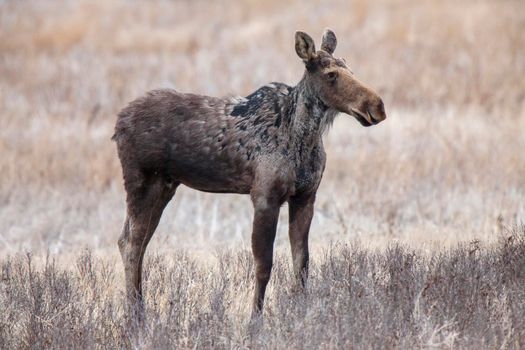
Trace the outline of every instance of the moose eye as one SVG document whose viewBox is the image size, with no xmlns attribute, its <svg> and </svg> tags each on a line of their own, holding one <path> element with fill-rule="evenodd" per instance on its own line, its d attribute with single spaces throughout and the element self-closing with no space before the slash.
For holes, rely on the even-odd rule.
<svg viewBox="0 0 525 350">
<path fill-rule="evenodd" d="M 328 80 L 332 81 L 336 80 L 337 76 L 337 73 L 332 71 L 332 72 L 327 73 L 327 76 Z"/>
</svg>

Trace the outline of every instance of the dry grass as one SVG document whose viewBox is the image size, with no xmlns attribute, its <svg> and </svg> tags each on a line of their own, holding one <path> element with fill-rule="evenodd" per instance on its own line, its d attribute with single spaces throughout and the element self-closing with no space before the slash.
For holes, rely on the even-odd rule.
<svg viewBox="0 0 525 350">
<path fill-rule="evenodd" d="M 35 257 L 45 256 L 46 251 L 66 261 L 76 258 L 85 246 L 99 256 L 94 274 L 101 277 L 105 270 L 99 264 L 118 261 L 116 243 L 124 215 L 124 191 L 114 145 L 110 142 L 116 112 L 132 99 L 152 88 L 164 87 L 212 95 L 247 94 L 271 80 L 293 84 L 300 78 L 303 68 L 293 49 L 293 32 L 302 28 L 317 39 L 328 25 L 339 35 L 338 55 L 345 57 L 358 77 L 376 88 L 384 98 L 389 119 L 374 128 L 362 129 L 352 118 L 340 116 L 326 138 L 328 165 L 316 204 L 311 240 L 319 268 L 333 261 L 335 265 L 353 251 L 379 262 L 388 255 L 375 255 L 371 249 L 379 247 L 387 254 L 393 241 L 410 247 L 394 253 L 402 256 L 418 249 L 417 281 L 422 281 L 434 267 L 430 256 L 451 266 L 451 257 L 462 250 L 452 250 L 460 242 L 479 240 L 482 245 L 494 243 L 507 227 L 514 227 L 525 221 L 525 4 L 519 1 L 0 1 L 0 256 L 4 265 L 19 269 L 20 284 L 29 283 L 27 262 L 5 256 L 30 250 Z M 439 317 L 427 310 L 421 320 L 421 329 L 403 323 L 397 328 L 399 340 L 380 342 L 393 328 L 385 299 L 380 302 L 368 321 L 351 310 L 370 309 L 367 298 L 355 309 L 350 302 L 356 302 L 356 294 L 339 294 L 334 300 L 325 289 L 337 288 L 343 280 L 323 282 L 320 270 L 315 271 L 311 294 L 319 303 L 307 310 L 322 324 L 328 321 L 342 342 L 327 343 L 331 332 L 320 333 L 315 324 L 299 325 L 301 302 L 287 293 L 285 299 L 270 298 L 266 328 L 255 340 L 245 340 L 239 315 L 244 315 L 251 281 L 235 276 L 235 285 L 219 280 L 217 260 L 205 266 L 215 272 L 203 276 L 203 266 L 191 261 L 202 257 L 207 261 L 213 252 L 234 249 L 224 256 L 225 264 L 233 259 L 247 259 L 252 210 L 248 198 L 234 195 L 209 195 L 182 188 L 168 207 L 148 251 L 161 254 L 151 269 L 161 274 L 161 266 L 176 274 L 196 273 L 199 279 L 192 288 L 202 288 L 201 284 L 225 283 L 229 294 L 242 297 L 223 300 L 228 327 L 210 338 L 199 338 L 192 327 L 202 319 L 201 337 L 219 328 L 197 306 L 176 306 L 187 314 L 170 315 L 168 305 L 156 305 L 150 322 L 158 322 L 159 335 L 148 330 L 145 346 L 176 344 L 187 347 L 213 339 L 223 346 L 277 347 L 282 342 L 299 345 L 293 331 L 317 330 L 319 344 L 311 337 L 312 346 L 340 347 L 350 341 L 355 347 L 429 346 L 434 329 L 434 342 L 471 347 L 517 347 L 492 327 L 486 338 L 481 335 L 489 313 L 499 304 L 500 314 L 490 320 L 512 326 L 513 332 L 523 339 L 523 324 L 507 319 L 510 295 L 523 295 L 523 283 L 512 292 L 492 279 L 489 293 L 496 304 L 484 304 L 479 328 L 460 329 L 464 322 L 457 306 L 440 309 Z M 78 314 L 66 311 L 51 319 L 28 307 L 23 318 L 13 324 L 58 329 L 61 317 L 76 317 L 75 336 L 65 331 L 55 343 L 125 345 L 120 313 L 121 267 L 118 262 L 110 280 L 87 290 L 77 271 L 50 266 L 58 282 L 66 284 L 78 303 Z M 4 325 L 1 341 L 34 344 L 23 332 L 44 341 L 35 347 L 48 346 L 48 336 L 24 327 L 7 332 Z M 115 308 L 116 319 L 109 334 L 104 333 L 105 323 L 81 330 L 103 317 L 105 301 Z M 283 210 L 276 245 L 283 252 L 287 247 L 287 210 Z M 288 267 L 282 258 L 272 283 L 286 287 Z M 185 248 L 187 256 L 180 267 L 162 254 Z M 191 302 L 207 306 L 215 294 L 201 289 Z M 166 317 L 179 317 L 188 333 L 177 333 L 171 341 L 166 334 L 178 323 Z M 320 254 L 333 242 L 351 244 L 359 239 L 361 245 Z M 178 284 L 158 288 L 165 301 L 169 293 L 183 293 L 189 289 L 176 290 Z M 363 333 L 366 322 L 379 321 L 374 337 Z M 483 249 L 480 268 L 496 254 L 493 248 Z M 1 303 L 23 297 L 3 292 Z M 42 276 L 45 266 L 35 262 L 35 276 Z M 363 278 L 366 287 L 375 290 L 372 277 Z M 285 300 L 293 322 L 286 325 Z M 452 295 L 443 294 L 438 304 L 445 305 Z M 479 285 L 470 284 L 470 294 L 477 295 Z M 401 309 L 414 307 L 413 298 L 408 305 L 392 305 Z M 43 286 L 50 299 L 53 290 Z"/>
<path fill-rule="evenodd" d="M 0 259 L 1 288 L 0 293 L 0 347 L 5 349 L 18 348 L 151 348 L 280 348 L 284 349 L 355 348 L 523 348 L 525 344 L 525 269 L 525 227 L 505 235 L 496 246 L 490 247 L 475 242 L 427 254 L 398 245 L 392 245 L 382 252 L 366 251 L 359 244 L 330 246 L 314 261 L 307 295 L 293 293 L 291 289 L 293 273 L 288 258 L 278 257 L 268 295 L 268 305 L 263 325 L 250 327 L 248 320 L 254 268 L 249 251 L 220 251 L 212 262 L 205 263 L 191 258 L 190 253 L 178 251 L 169 256 L 155 255 L 149 257 L 145 267 L 146 323 L 139 326 L 126 319 L 120 287 L 122 276 L 114 272 L 112 260 L 93 256 L 87 251 L 66 268 L 52 258 L 46 258 L 44 263 L 37 264 L 29 254 Z"/>
</svg>

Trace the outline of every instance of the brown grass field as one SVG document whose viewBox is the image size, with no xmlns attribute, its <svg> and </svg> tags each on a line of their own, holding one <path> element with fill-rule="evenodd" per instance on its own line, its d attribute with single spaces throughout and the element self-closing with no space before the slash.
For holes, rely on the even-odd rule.
<svg viewBox="0 0 525 350">
<path fill-rule="evenodd" d="M 268 1 L 132 1 L 118 0 L 74 1 L 0 0 L 0 349 L 31 348 L 312 348 L 414 348 L 525 349 L 525 79 L 525 2 L 508 0 Z M 325 26 L 334 29 L 340 42 L 335 54 L 345 58 L 356 75 L 381 93 L 389 119 L 377 126 L 364 129 L 351 117 L 341 114 L 324 140 L 329 161 L 318 194 L 310 238 L 312 249 L 312 276 L 306 296 L 294 294 L 287 234 L 287 210 L 282 209 L 276 243 L 278 257 L 270 283 L 263 324 L 255 333 L 248 325 L 254 270 L 249 249 L 252 211 L 248 196 L 206 194 L 181 187 L 165 212 L 147 253 L 145 290 L 147 320 L 144 327 L 131 327 L 125 317 L 123 271 L 116 243 L 125 214 L 124 191 L 114 143 L 110 141 L 117 112 L 131 100 L 152 88 L 166 87 L 208 95 L 247 94 L 273 80 L 295 85 L 304 68 L 294 49 L 294 31 L 303 29 L 318 41 Z"/>
</svg>

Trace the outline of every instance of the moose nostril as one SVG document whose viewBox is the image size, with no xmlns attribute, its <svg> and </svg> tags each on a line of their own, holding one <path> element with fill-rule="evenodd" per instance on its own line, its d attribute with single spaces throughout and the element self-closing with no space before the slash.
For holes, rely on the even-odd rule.
<svg viewBox="0 0 525 350">
<path fill-rule="evenodd" d="M 374 118 L 380 121 L 386 119 L 386 115 L 383 101 L 380 98 L 376 108 L 376 113 L 374 113 Z"/>
<path fill-rule="evenodd" d="M 386 119 L 386 114 L 385 114 L 383 105 L 382 104 L 369 109 L 367 111 L 368 116 L 372 119 L 374 124 L 376 124 Z"/>
</svg>

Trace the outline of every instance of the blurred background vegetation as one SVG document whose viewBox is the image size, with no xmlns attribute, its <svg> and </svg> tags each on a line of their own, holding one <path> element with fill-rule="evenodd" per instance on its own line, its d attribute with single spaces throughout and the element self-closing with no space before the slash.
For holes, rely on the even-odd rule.
<svg viewBox="0 0 525 350">
<path fill-rule="evenodd" d="M 111 137 L 117 111 L 149 89 L 164 87 L 207 95 L 247 94 L 269 81 L 281 81 L 293 85 L 300 79 L 304 68 L 294 51 L 294 31 L 303 29 L 318 41 L 325 26 L 334 29 L 340 41 L 335 55 L 345 57 L 356 76 L 376 89 L 384 99 L 389 119 L 375 128 L 363 129 L 350 117 L 341 115 L 326 139 L 329 162 L 319 194 L 311 240 L 324 244 L 329 240 L 362 240 L 373 245 L 398 240 L 412 244 L 447 244 L 470 238 L 492 240 L 504 227 L 522 221 L 525 216 L 525 133 L 525 3 L 521 1 L 426 1 L 404 0 L 374 1 L 239 1 L 29 1 L 0 1 L 0 251 L 31 250 L 61 252 L 86 247 L 116 252 L 116 242 L 124 215 L 124 197 L 118 160 Z M 165 214 L 155 238 L 157 248 L 187 246 L 197 249 L 206 246 L 248 244 L 252 210 L 246 197 L 209 195 L 181 189 Z M 283 213 L 277 243 L 286 242 L 286 209 Z"/>
</svg>

